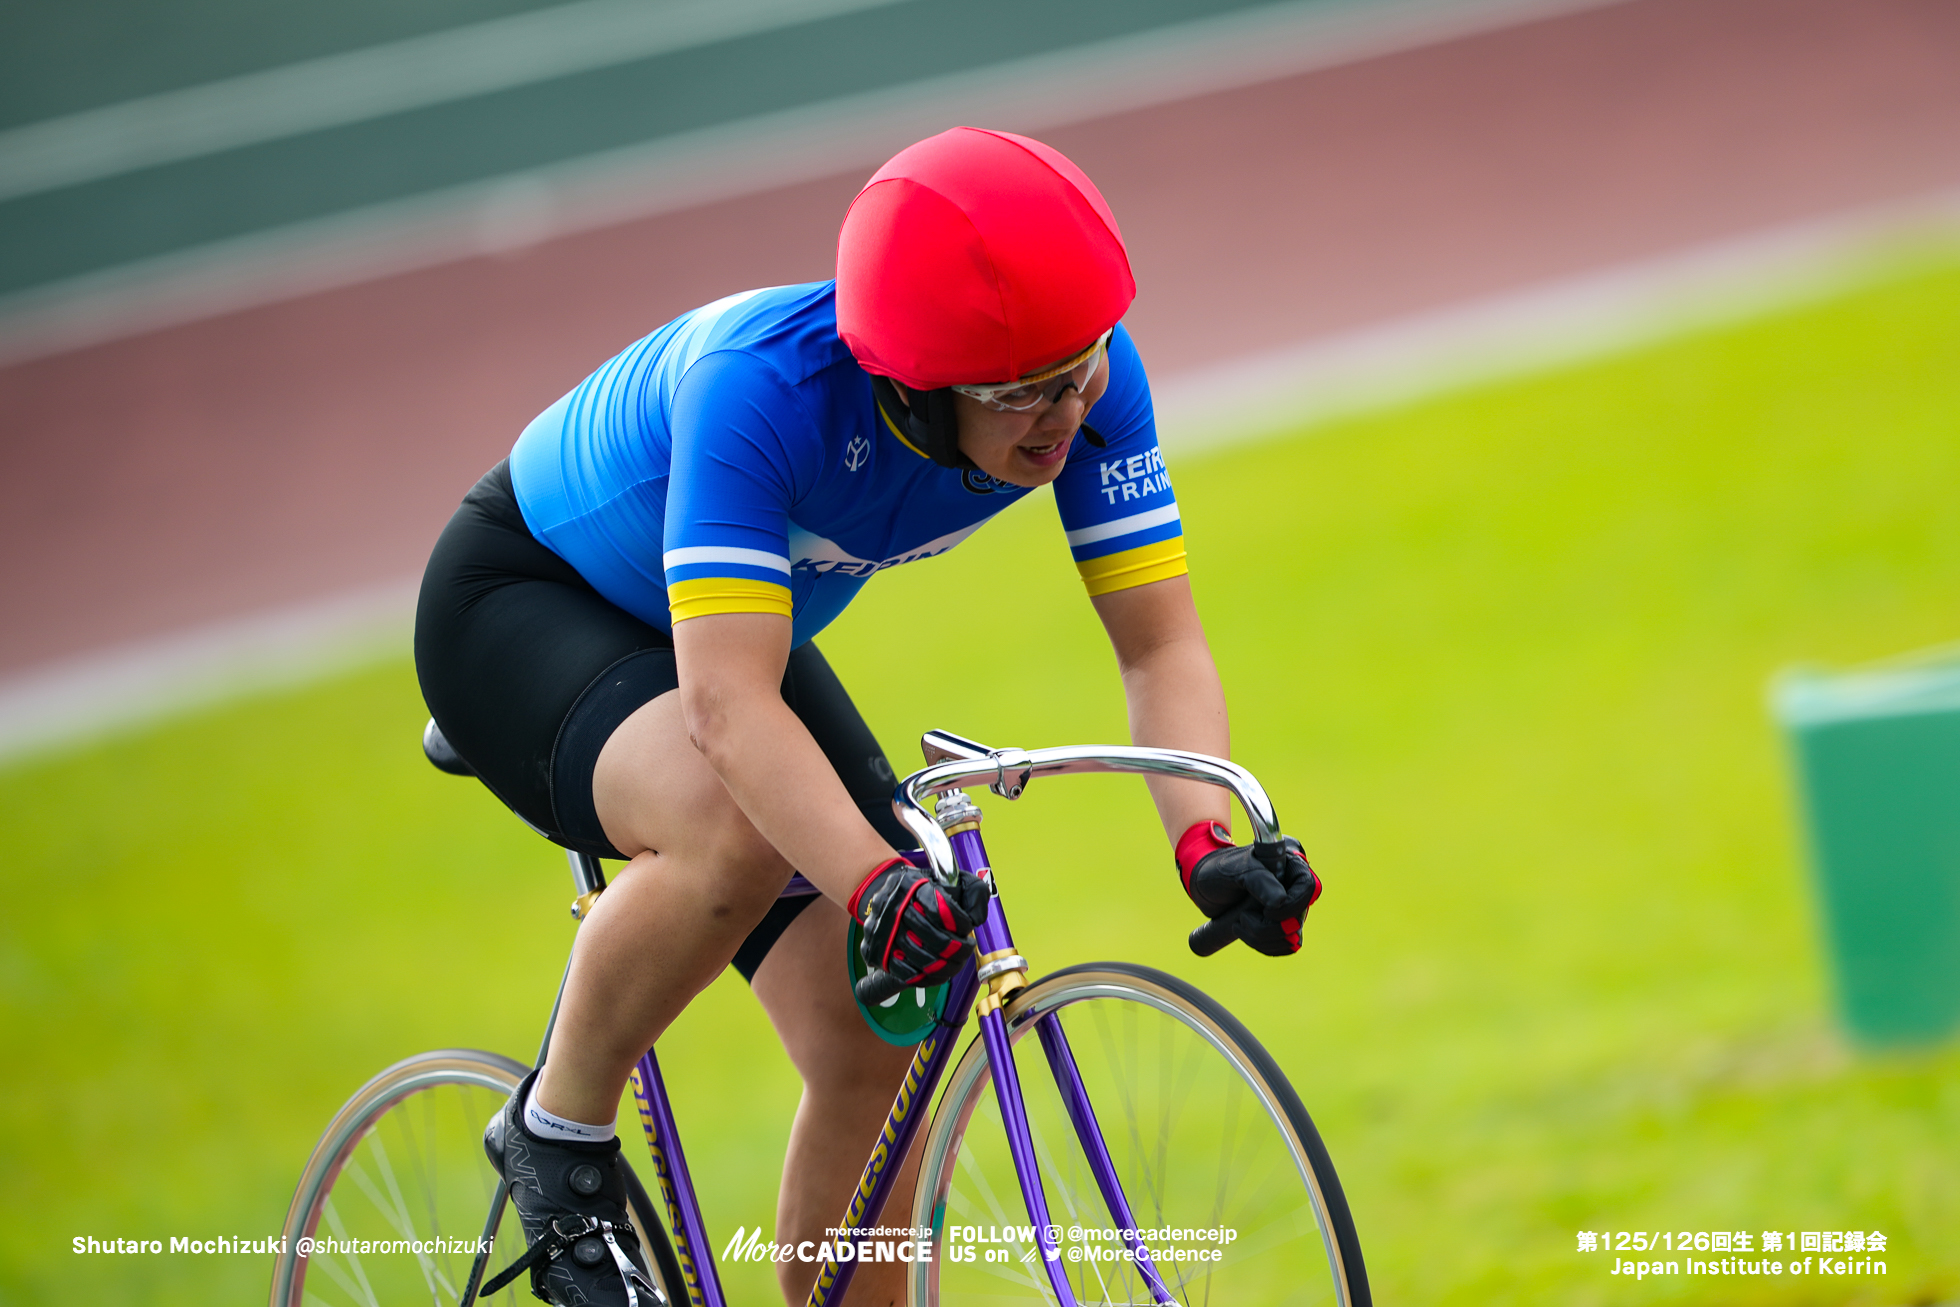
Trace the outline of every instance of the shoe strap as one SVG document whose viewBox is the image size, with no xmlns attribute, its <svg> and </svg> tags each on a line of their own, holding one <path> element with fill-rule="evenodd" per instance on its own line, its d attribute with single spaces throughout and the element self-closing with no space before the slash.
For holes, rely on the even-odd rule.
<svg viewBox="0 0 1960 1307">
<path fill-rule="evenodd" d="M 526 1270 L 530 1270 L 534 1294 L 543 1300 L 543 1277 L 549 1263 L 556 1260 L 577 1241 L 595 1233 L 602 1236 L 625 1282 L 629 1307 L 649 1307 L 656 1303 L 668 1307 L 665 1299 L 626 1257 L 614 1236 L 614 1229 L 624 1229 L 629 1235 L 634 1233 L 629 1222 L 615 1223 L 581 1214 L 575 1217 L 573 1228 L 565 1229 L 556 1217 L 549 1221 L 545 1231 L 517 1260 L 480 1287 L 477 1296 L 478 1301 L 494 1296 Z M 635 1288 L 636 1279 L 652 1295 L 649 1303 L 642 1303 Z"/>
<path fill-rule="evenodd" d="M 671 1307 L 666 1298 L 629 1259 L 615 1238 L 611 1224 L 601 1221 L 601 1234 L 620 1274 L 628 1297 L 628 1307 L 667 1307 Z M 647 1297 L 643 1302 L 635 1284 L 645 1289 Z"/>
</svg>

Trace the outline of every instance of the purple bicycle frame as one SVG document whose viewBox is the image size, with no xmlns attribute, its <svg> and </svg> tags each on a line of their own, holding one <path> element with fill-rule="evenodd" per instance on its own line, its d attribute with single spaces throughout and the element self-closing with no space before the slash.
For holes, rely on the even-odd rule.
<svg viewBox="0 0 1960 1307">
<path fill-rule="evenodd" d="M 940 731 L 921 741 L 933 766 L 899 784 L 893 802 L 899 817 L 927 845 L 927 863 L 943 877 L 951 866 L 992 880 L 975 808 L 947 836 L 919 805 L 918 796 L 983 781 L 1005 798 L 1016 799 L 1033 776 L 1115 771 L 1174 775 L 1228 788 L 1239 798 L 1259 840 L 1273 841 L 1279 828 L 1270 803 L 1252 775 L 1226 761 L 1141 747 L 995 751 Z M 878 1223 L 893 1186 L 981 988 L 977 959 L 1006 958 L 1020 963 L 996 888 L 988 918 L 975 931 L 976 954 L 949 983 L 945 1014 L 933 1032 L 920 1043 L 839 1228 L 850 1243 Z M 635 1093 L 693 1307 L 727 1307 L 672 1111 L 651 1049 L 634 1070 Z M 1077 1305 L 1048 1209 L 1005 1014 L 992 983 L 979 1015 L 981 1035 L 1016 1172 L 1048 1281 L 1059 1307 Z M 1159 1307 L 1176 1303 L 1144 1242 L 1058 1016 L 1051 1011 L 1034 1022 L 1046 1061 L 1106 1207 Z M 842 1299 L 858 1262 L 824 1259 L 805 1307 L 829 1307 Z M 784 894 L 815 893 L 799 875 Z"/>
<path fill-rule="evenodd" d="M 878 1224 L 904 1159 L 910 1151 L 980 988 L 975 967 L 970 961 L 949 984 L 944 1019 L 918 1047 L 847 1210 L 838 1242 L 858 1242 L 852 1236 Z M 690 1303 L 697 1307 L 729 1307 L 655 1051 L 649 1048 L 634 1068 L 632 1085 Z M 1064 1307 L 1076 1303 L 1053 1232 L 1003 1011 L 996 1008 L 981 1015 L 980 1026 L 1015 1168 L 1051 1289 Z M 1096 1182 L 1118 1228 L 1132 1232 L 1136 1224 L 1057 1017 L 1050 1013 L 1037 1022 L 1042 1046 Z M 854 1276 L 857 1262 L 823 1259 L 806 1307 L 825 1307 L 840 1302 Z M 998 896 L 975 936 L 978 956 L 1014 951 L 1014 944 Z M 961 868 L 990 878 L 986 851 L 977 829 L 960 831 L 950 838 Z M 1175 1303 L 1148 1255 L 1132 1233 L 1128 1241 L 1158 1304 Z M 815 892 L 798 876 L 784 896 Z"/>
<path fill-rule="evenodd" d="M 652 1048 L 637 1062 L 631 1081 L 653 1163 L 690 1302 L 696 1307 L 727 1307 L 674 1115 Z M 945 1013 L 958 1015 L 956 1022 L 942 1024 L 919 1045 L 847 1211 L 844 1228 L 855 1232 L 876 1226 L 900 1169 L 899 1164 L 909 1153 L 932 1096 L 956 1046 L 977 989 L 974 968 L 969 964 L 949 984 Z M 854 1274 L 855 1262 L 822 1261 L 810 1302 L 820 1304 L 840 1301 Z"/>
</svg>

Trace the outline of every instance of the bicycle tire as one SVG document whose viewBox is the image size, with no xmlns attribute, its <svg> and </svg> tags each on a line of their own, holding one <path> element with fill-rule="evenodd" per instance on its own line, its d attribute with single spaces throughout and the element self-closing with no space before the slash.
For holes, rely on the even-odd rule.
<svg viewBox="0 0 1960 1307">
<path fill-rule="evenodd" d="M 396 1063 L 369 1080 L 337 1112 L 308 1159 L 282 1229 L 282 1250 L 275 1260 L 270 1307 L 424 1304 L 446 1307 L 459 1301 L 474 1259 L 473 1252 L 441 1250 L 448 1241 L 471 1248 L 481 1237 L 498 1180 L 482 1150 L 482 1128 L 530 1069 L 527 1065 L 494 1052 L 456 1049 L 427 1052 Z M 689 1301 L 665 1229 L 640 1181 L 628 1168 L 629 1194 L 657 1284 L 671 1304 Z M 361 1254 L 336 1250 L 300 1256 L 301 1240 L 315 1238 L 324 1221 L 328 1238 L 339 1242 L 404 1240 L 439 1245 L 436 1251 Z M 478 1299 L 498 1307 L 530 1301 L 528 1280 L 521 1277 L 493 1299 Z M 497 1251 L 486 1264 L 485 1279 L 514 1257 Z M 499 1230 L 517 1230 L 515 1211 L 505 1205 Z M 392 1144 L 410 1165 L 396 1165 L 388 1150 Z M 499 1234 L 498 1249 L 512 1246 Z"/>
<path fill-rule="evenodd" d="M 1153 1293 L 1133 1262 L 1122 1261 L 1124 1244 L 1089 1168 L 1039 1039 L 1025 1039 L 1051 1013 L 1067 1037 L 1138 1230 L 1237 1231 L 1233 1238 L 1145 1238 L 1154 1249 L 1170 1249 L 1157 1266 L 1177 1303 L 1256 1303 L 1263 1307 L 1370 1307 L 1371 1298 L 1354 1222 L 1327 1151 L 1296 1092 L 1266 1050 L 1222 1005 L 1175 976 L 1135 964 L 1105 962 L 1059 970 L 1016 994 L 1005 1009 L 1051 1219 L 1059 1227 L 1078 1304 L 1151 1304 Z M 974 1039 L 951 1075 L 925 1140 L 912 1224 L 932 1230 L 936 1256 L 912 1268 L 910 1300 L 915 1307 L 953 1307 L 1055 1301 L 1011 1163 L 983 1041 Z"/>
</svg>

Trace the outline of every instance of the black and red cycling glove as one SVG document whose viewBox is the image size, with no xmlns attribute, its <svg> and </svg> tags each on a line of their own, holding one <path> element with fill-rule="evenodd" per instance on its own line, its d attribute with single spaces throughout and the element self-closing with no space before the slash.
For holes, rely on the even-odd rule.
<svg viewBox="0 0 1960 1307">
<path fill-rule="evenodd" d="M 1209 821 L 1194 823 L 1179 839 L 1175 851 L 1181 881 L 1192 900 L 1216 925 L 1211 935 L 1226 934 L 1269 956 L 1287 956 L 1300 950 L 1302 922 L 1322 891 L 1321 882 L 1308 863 L 1297 840 L 1283 836 L 1277 843 L 1236 846 L 1223 826 Z"/>
<path fill-rule="evenodd" d="M 954 890 L 944 890 L 931 875 L 896 856 L 876 867 L 851 896 L 847 909 L 863 928 L 859 951 L 867 967 L 885 972 L 901 984 L 922 986 L 940 983 L 971 949 L 970 933 L 986 919 L 991 896 L 988 884 L 973 873 L 961 870 Z"/>
</svg>

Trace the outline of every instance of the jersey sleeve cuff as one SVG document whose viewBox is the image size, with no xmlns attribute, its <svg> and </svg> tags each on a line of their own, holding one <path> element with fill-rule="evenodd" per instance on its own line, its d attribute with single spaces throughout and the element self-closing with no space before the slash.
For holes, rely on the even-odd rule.
<svg viewBox="0 0 1960 1307">
<path fill-rule="evenodd" d="M 671 582 L 666 589 L 671 622 L 677 623 L 697 617 L 729 613 L 767 613 L 793 618 L 791 590 L 785 585 L 742 578 L 720 578 L 711 577 Z"/>
<path fill-rule="evenodd" d="M 1189 573 L 1183 538 L 1180 536 L 1077 563 L 1079 573 L 1091 597 L 1136 587 Z"/>
</svg>

